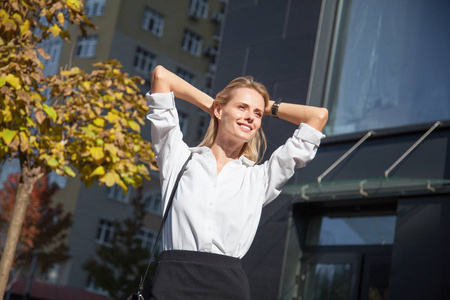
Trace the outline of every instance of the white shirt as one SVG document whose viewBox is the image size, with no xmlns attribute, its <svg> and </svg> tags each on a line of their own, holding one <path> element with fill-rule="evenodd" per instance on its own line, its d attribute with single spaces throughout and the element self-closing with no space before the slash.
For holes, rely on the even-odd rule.
<svg viewBox="0 0 450 300">
<path fill-rule="evenodd" d="M 185 172 L 181 179 L 173 201 L 172 207 L 163 230 L 163 250 L 173 249 L 209 252 L 241 258 L 246 254 L 255 236 L 263 206 L 269 203 L 279 195 L 283 186 L 294 173 L 296 168 L 304 167 L 315 155 L 320 142 L 324 135 L 306 124 L 301 124 L 290 139 L 274 152 L 269 160 L 259 165 L 243 156 L 226 164 L 218 175 L 216 159 L 210 148 L 202 146 L 190 148 L 183 142 L 173 93 L 147 94 L 149 110 L 147 117 L 152 123 L 152 139 L 157 163 L 160 169 L 160 177 L 164 211 L 178 174 L 187 157 L 193 152 L 192 160 L 188 164 Z"/>
</svg>

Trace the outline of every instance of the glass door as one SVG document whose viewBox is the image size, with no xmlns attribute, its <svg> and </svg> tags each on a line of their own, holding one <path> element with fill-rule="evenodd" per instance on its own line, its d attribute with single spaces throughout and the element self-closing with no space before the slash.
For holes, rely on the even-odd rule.
<svg viewBox="0 0 450 300">
<path fill-rule="evenodd" d="M 342 253 L 338 254 L 330 253 L 325 254 L 321 254 L 305 255 L 301 262 L 300 283 L 299 299 L 304 300 L 348 300 L 357 299 L 358 291 L 358 285 L 360 269 L 360 263 L 361 259 L 358 254 L 350 253 Z"/>
</svg>

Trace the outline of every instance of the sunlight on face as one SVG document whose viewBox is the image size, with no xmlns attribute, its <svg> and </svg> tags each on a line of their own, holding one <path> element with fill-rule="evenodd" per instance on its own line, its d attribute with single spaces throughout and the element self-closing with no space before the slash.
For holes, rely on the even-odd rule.
<svg viewBox="0 0 450 300">
<path fill-rule="evenodd" d="M 223 105 L 217 104 L 215 107 L 215 114 L 219 122 L 218 136 L 221 138 L 230 139 L 230 141 L 235 141 L 242 144 L 251 140 L 254 136 L 261 126 L 261 121 L 264 114 L 264 99 L 256 90 L 248 88 L 238 88 L 233 93 L 230 101 Z"/>
</svg>

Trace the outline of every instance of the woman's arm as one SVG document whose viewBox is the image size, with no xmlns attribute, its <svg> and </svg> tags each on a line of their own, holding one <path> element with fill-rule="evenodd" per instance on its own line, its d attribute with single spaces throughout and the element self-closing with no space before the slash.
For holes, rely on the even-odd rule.
<svg viewBox="0 0 450 300">
<path fill-rule="evenodd" d="M 151 89 L 152 93 L 167 93 L 173 91 L 175 97 L 186 101 L 198 107 L 204 111 L 211 115 L 213 112 L 212 105 L 213 107 L 213 98 L 193 86 L 178 76 L 159 65 L 152 71 L 151 80 Z"/>
<path fill-rule="evenodd" d="M 277 116 L 281 119 L 299 125 L 302 123 L 305 123 L 314 128 L 320 131 L 324 128 L 327 122 L 328 118 L 328 111 L 326 108 L 318 107 L 289 103 L 281 102 L 279 106 Z M 265 111 L 266 115 L 272 116 L 272 106 L 274 103 L 274 101 L 270 101 L 268 106 Z"/>
</svg>

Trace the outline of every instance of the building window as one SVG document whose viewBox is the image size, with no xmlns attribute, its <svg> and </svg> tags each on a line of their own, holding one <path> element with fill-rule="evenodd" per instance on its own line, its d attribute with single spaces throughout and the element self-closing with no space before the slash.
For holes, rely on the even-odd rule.
<svg viewBox="0 0 450 300">
<path fill-rule="evenodd" d="M 106 0 L 87 0 L 85 4 L 85 11 L 87 16 L 90 17 L 95 16 L 99 16 L 103 15 L 106 2 Z"/>
<path fill-rule="evenodd" d="M 57 283 L 58 281 L 59 276 L 61 268 L 61 264 L 55 263 L 54 265 L 43 274 L 43 279 L 51 283 Z"/>
<path fill-rule="evenodd" d="M 210 122 L 210 115 L 202 111 L 199 112 L 198 113 L 198 117 L 199 121 L 197 129 L 197 137 L 200 142 L 203 138 L 206 132 Z"/>
<path fill-rule="evenodd" d="M 141 247 L 144 248 L 148 249 L 150 251 L 152 250 L 156 241 L 157 234 L 158 233 L 154 231 L 143 227 L 137 232 L 136 239 L 140 240 L 141 244 Z"/>
<path fill-rule="evenodd" d="M 151 191 L 149 194 L 148 193 L 144 199 L 145 210 L 152 213 L 159 215 L 163 214 L 162 213 L 161 202 L 161 191 L 159 190 L 153 190 L 155 191 Z"/>
<path fill-rule="evenodd" d="M 136 50 L 133 63 L 134 68 L 138 71 L 141 72 L 146 75 L 150 75 L 153 68 L 154 68 L 156 60 L 156 56 L 146 51 L 139 47 Z"/>
<path fill-rule="evenodd" d="M 194 78 L 195 78 L 194 74 L 191 73 L 181 68 L 177 68 L 177 75 L 189 83 L 192 84 L 194 83 Z"/>
<path fill-rule="evenodd" d="M 125 203 L 129 203 L 130 193 L 131 192 L 129 188 L 129 191 L 125 194 L 122 189 L 122 188 L 117 185 L 113 185 L 115 186 L 109 187 L 107 189 L 107 198 L 120 202 Z"/>
<path fill-rule="evenodd" d="M 208 0 L 190 0 L 189 9 L 189 15 L 194 18 L 206 18 L 208 14 L 208 9 L 209 5 Z"/>
<path fill-rule="evenodd" d="M 438 1 L 432 5 L 426 0 L 417 0 L 414 5 L 392 1 L 357 0 L 345 1 L 339 10 L 338 21 L 333 34 L 334 41 L 330 49 L 334 49 L 329 58 L 317 58 L 331 62 L 326 76 L 326 90 L 323 100 L 331 114 L 325 132 L 328 136 L 431 122 L 450 119 L 450 91 L 448 83 L 450 79 L 450 52 L 441 50 L 450 48 L 450 28 L 449 7 L 447 1 Z M 323 86 L 316 87 L 323 90 Z M 429 22 L 423 20 L 434 20 Z"/>
<path fill-rule="evenodd" d="M 180 129 L 184 136 L 186 133 L 188 122 L 188 115 L 185 113 L 181 111 L 178 111 L 179 119 L 179 123 Z"/>
<path fill-rule="evenodd" d="M 158 13 L 148 8 L 145 8 L 144 15 L 142 21 L 141 27 L 145 30 L 155 35 L 156 36 L 161 37 L 163 33 L 164 23 L 164 17 Z"/>
<path fill-rule="evenodd" d="M 100 222 L 97 232 L 96 238 L 96 242 L 103 245 L 110 246 L 114 236 L 115 232 L 115 227 L 113 222 L 107 220 L 101 219 Z"/>
<path fill-rule="evenodd" d="M 394 241 L 396 220 L 396 215 L 386 216 L 382 215 L 380 216 L 344 216 L 340 217 L 332 216 L 318 216 L 311 219 L 308 225 L 308 230 L 306 242 L 307 245 L 321 246 L 342 245 L 392 245 Z"/>
<path fill-rule="evenodd" d="M 198 35 L 194 33 L 187 29 L 186 29 L 184 33 L 184 36 L 182 45 L 182 49 L 187 52 L 195 56 L 200 56 L 202 44 L 202 38 Z"/>
<path fill-rule="evenodd" d="M 97 36 L 90 36 L 86 38 L 81 37 L 79 38 L 75 47 L 75 56 L 79 58 L 89 58 L 94 57 L 96 51 L 97 43 Z"/>
<path fill-rule="evenodd" d="M 103 288 L 96 285 L 94 279 L 93 280 L 92 276 L 88 276 L 87 282 L 86 285 L 86 289 L 88 290 L 102 295 L 109 296 L 108 292 L 104 289 Z"/>
</svg>

